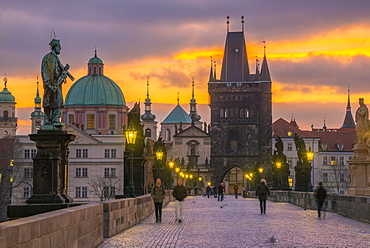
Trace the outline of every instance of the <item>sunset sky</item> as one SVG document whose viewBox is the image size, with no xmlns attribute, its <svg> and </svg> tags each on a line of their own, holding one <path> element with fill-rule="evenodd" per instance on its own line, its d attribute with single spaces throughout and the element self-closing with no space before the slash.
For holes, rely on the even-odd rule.
<svg viewBox="0 0 370 248">
<path fill-rule="evenodd" d="M 263 53 L 262 41 L 266 41 L 268 62 L 273 83 L 273 121 L 281 117 L 289 121 L 293 115 L 301 129 L 309 129 L 312 124 L 321 128 L 325 117 L 327 127 L 336 128 L 342 125 L 346 111 L 348 85 L 350 87 L 352 112 L 357 109 L 359 96 L 365 98 L 365 104 L 370 102 L 370 1 L 364 0 L 349 1 L 339 0 L 316 1 L 312 0 L 291 1 L 287 0 L 183 0 L 65 0 L 61 1 L 49 0 L 13 0 L 0 2 L 0 73 L 8 79 L 7 89 L 16 97 L 19 125 L 18 134 L 30 133 L 30 114 L 33 110 L 37 76 L 40 82 L 40 66 L 42 58 L 49 50 L 50 32 L 54 29 L 57 38 L 61 40 L 62 49 L 60 56 L 62 63 L 71 65 L 70 71 L 77 80 L 87 74 L 87 62 L 94 54 L 95 47 L 105 66 L 105 74 L 120 86 L 129 108 L 137 101 L 144 102 L 146 95 L 146 79 L 149 75 L 152 111 L 157 117 L 157 121 L 161 123 L 177 103 L 177 95 L 179 91 L 181 105 L 188 112 L 191 95 L 191 80 L 195 77 L 195 96 L 202 121 L 209 122 L 209 114 L 207 86 L 211 56 L 217 63 L 217 77 L 219 77 L 226 33 L 226 16 L 230 16 L 230 31 L 241 31 L 240 17 L 244 15 L 249 66 L 254 74 L 256 56 L 261 60 Z M 69 80 L 63 89 L 65 95 L 73 83 Z"/>
</svg>

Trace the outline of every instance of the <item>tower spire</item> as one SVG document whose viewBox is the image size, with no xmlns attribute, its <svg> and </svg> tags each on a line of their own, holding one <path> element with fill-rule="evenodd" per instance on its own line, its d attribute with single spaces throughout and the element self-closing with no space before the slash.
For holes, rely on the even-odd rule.
<svg viewBox="0 0 370 248">
<path fill-rule="evenodd" d="M 241 16 L 242 30 L 243 34 L 244 32 L 244 16 Z"/>
<path fill-rule="evenodd" d="M 198 122 L 201 118 L 197 113 L 196 104 L 197 106 L 196 99 L 194 97 L 195 93 L 194 95 L 194 76 L 192 79 L 192 97 L 190 101 L 190 111 L 189 115 L 191 118 L 193 123 L 194 122 Z"/>
<path fill-rule="evenodd" d="M 341 125 L 341 129 L 344 128 L 351 128 L 351 129 L 355 128 L 355 123 L 351 112 L 350 99 L 350 86 L 348 86 L 348 98 L 345 117 L 342 127 Z"/>
<path fill-rule="evenodd" d="M 177 103 L 179 106 L 179 91 L 177 94 Z"/>
<path fill-rule="evenodd" d="M 266 43 L 267 42 L 263 41 L 264 45 L 264 55 L 262 64 L 261 68 L 261 72 L 260 76 L 261 80 L 266 81 L 271 81 L 271 79 L 268 66 L 266 55 Z"/>
<path fill-rule="evenodd" d="M 209 82 L 212 82 L 214 78 L 213 75 L 213 61 L 211 56 L 211 66 L 210 71 Z"/>
</svg>

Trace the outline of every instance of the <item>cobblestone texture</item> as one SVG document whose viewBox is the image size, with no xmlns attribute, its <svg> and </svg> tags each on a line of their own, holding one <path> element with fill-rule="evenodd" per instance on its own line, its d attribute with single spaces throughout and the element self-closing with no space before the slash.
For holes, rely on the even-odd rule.
<svg viewBox="0 0 370 248">
<path fill-rule="evenodd" d="M 163 210 L 162 223 L 155 223 L 155 218 L 153 214 L 135 226 L 119 234 L 104 241 L 98 248 L 125 247 L 256 247 L 360 247 L 370 247 L 370 224 L 365 223 L 328 212 L 324 218 L 318 219 L 316 210 L 305 210 L 292 204 L 267 202 L 267 215 L 259 215 L 259 202 L 255 199 L 245 199 L 241 198 L 235 199 L 231 196 L 227 196 L 223 202 L 219 202 L 214 198 L 197 197 L 187 197 L 185 201 L 183 224 L 175 221 L 174 202 L 169 203 Z M 273 236 L 277 240 L 274 242 L 270 241 Z"/>
</svg>

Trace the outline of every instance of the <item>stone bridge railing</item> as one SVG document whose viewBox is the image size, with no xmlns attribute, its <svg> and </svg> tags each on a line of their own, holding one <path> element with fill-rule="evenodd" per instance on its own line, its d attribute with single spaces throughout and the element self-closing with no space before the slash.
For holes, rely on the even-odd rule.
<svg viewBox="0 0 370 248">
<path fill-rule="evenodd" d="M 335 212 L 341 215 L 351 218 L 356 219 L 370 223 L 370 197 L 364 196 L 354 196 L 344 195 L 328 194 L 325 203 L 325 207 L 326 211 Z M 316 209 L 316 201 L 313 192 L 308 192 L 284 191 L 271 190 L 271 194 L 269 200 L 276 202 L 285 202 L 294 204 L 303 208 L 310 209 Z M 249 192 L 248 195 L 250 197 L 255 197 L 255 192 Z"/>
<path fill-rule="evenodd" d="M 0 248 L 17 247 L 62 247 L 69 248 L 74 247 L 78 248 L 87 247 L 95 247 L 103 241 L 103 238 L 108 238 L 130 227 L 135 225 L 150 215 L 154 210 L 154 205 L 150 195 L 146 195 L 135 198 L 128 198 L 103 202 L 86 204 L 79 206 L 48 212 L 32 216 L 6 222 L 0 223 Z M 164 202 L 164 206 L 173 199 L 170 191 L 166 191 L 166 196 Z"/>
</svg>

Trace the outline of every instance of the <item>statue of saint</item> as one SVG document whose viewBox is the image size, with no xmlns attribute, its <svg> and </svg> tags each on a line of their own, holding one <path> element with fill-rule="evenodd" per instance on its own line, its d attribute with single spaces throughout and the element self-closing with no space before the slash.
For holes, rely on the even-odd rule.
<svg viewBox="0 0 370 248">
<path fill-rule="evenodd" d="M 360 107 L 357 110 L 355 116 L 356 127 L 355 127 L 357 139 L 358 144 L 359 143 L 363 143 L 364 141 L 366 131 L 369 129 L 368 113 L 368 109 L 366 105 L 364 103 L 364 98 L 359 98 L 359 103 Z"/>
<path fill-rule="evenodd" d="M 51 48 L 51 52 L 45 55 L 42 61 L 41 67 L 41 71 L 43 82 L 44 93 L 43 98 L 43 106 L 45 115 L 44 120 L 44 125 L 61 125 L 60 120 L 63 105 L 62 84 L 66 82 L 66 78 L 69 77 L 73 82 L 74 78 L 68 71 L 70 67 L 69 65 L 63 66 L 58 57 L 61 49 L 60 40 L 54 38 L 49 44 Z"/>
<path fill-rule="evenodd" d="M 283 156 L 283 142 L 281 138 L 277 135 L 276 139 L 275 139 L 276 141 L 275 146 L 277 153 L 278 156 L 281 157 Z"/>
<path fill-rule="evenodd" d="M 307 152 L 304 140 L 296 134 L 294 134 L 294 140 L 296 147 L 298 158 L 298 162 L 302 164 L 308 164 L 307 153 Z"/>
</svg>

